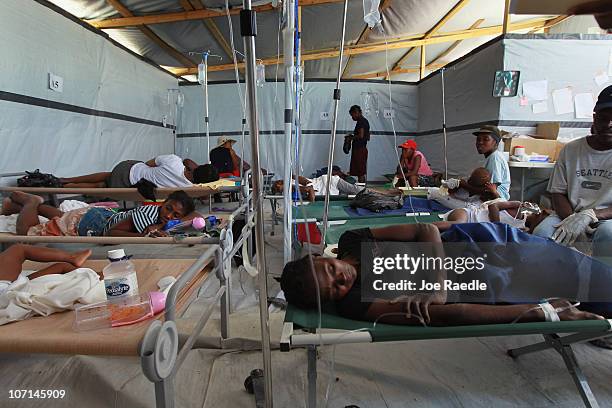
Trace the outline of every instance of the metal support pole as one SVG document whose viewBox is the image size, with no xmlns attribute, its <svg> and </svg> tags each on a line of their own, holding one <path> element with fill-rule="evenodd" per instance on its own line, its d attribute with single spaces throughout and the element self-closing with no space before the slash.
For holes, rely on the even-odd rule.
<svg viewBox="0 0 612 408">
<path fill-rule="evenodd" d="M 249 123 L 251 140 L 253 167 L 253 175 L 252 173 L 254 205 L 256 217 L 255 227 L 256 233 L 257 262 L 259 285 L 259 299 L 263 362 L 264 370 L 265 396 L 265 408 L 272 408 L 273 404 L 272 393 L 272 375 L 270 341 L 270 331 L 267 300 L 267 272 L 265 256 L 264 225 L 263 209 L 264 199 L 262 189 L 262 179 L 259 150 L 259 137 L 257 103 L 256 70 L 255 35 L 257 35 L 256 20 L 256 12 L 251 9 L 251 0 L 243 0 L 243 9 L 240 13 L 241 29 L 246 54 L 245 75 L 249 100 Z"/>
<path fill-rule="evenodd" d="M 210 142 L 209 119 L 209 106 L 208 83 L 208 62 L 209 52 L 203 54 L 204 63 L 205 67 L 204 90 L 205 96 L 205 119 L 204 117 L 205 122 L 206 134 L 207 145 L 206 158 L 207 158 L 206 163 L 210 163 Z"/>
<path fill-rule="evenodd" d="M 291 190 L 292 184 L 291 173 L 292 141 L 293 111 L 293 103 L 294 103 L 292 86 L 294 79 L 294 44 L 295 22 L 294 16 L 295 0 L 288 0 L 284 2 L 285 25 L 283 39 L 284 47 L 285 83 L 285 109 L 284 113 L 285 139 L 285 150 L 283 195 L 284 213 L 283 227 L 284 235 L 283 258 L 285 264 L 292 260 L 292 199 Z"/>
<path fill-rule="evenodd" d="M 330 146 L 328 160 L 328 171 L 325 196 L 323 219 L 322 242 L 324 246 L 328 223 L 328 218 L 330 195 L 330 191 L 335 143 L 337 128 L 337 118 L 340 99 L 340 87 L 342 72 L 342 65 L 344 50 L 345 33 L 346 29 L 347 10 L 348 0 L 345 0 L 344 4 L 343 17 L 342 31 L 338 69 L 336 88 L 333 95 L 334 101 L 333 122 L 332 126 Z"/>
<path fill-rule="evenodd" d="M 447 146 L 447 130 L 446 119 L 445 96 L 445 80 L 444 76 L 445 68 L 441 68 L 442 96 L 442 102 L 443 124 L 443 138 L 444 160 L 444 179 L 447 180 L 448 178 L 448 169 Z"/>
<path fill-rule="evenodd" d="M 317 404 L 317 347 L 313 345 L 307 346 L 307 370 L 308 404 L 307 408 L 316 408 Z"/>
</svg>

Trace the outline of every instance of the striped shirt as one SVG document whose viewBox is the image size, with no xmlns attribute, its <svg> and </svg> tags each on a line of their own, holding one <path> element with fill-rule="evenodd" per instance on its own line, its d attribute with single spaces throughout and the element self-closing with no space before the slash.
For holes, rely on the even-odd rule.
<svg viewBox="0 0 612 408">
<path fill-rule="evenodd" d="M 134 209 L 114 214 L 108 221 L 104 229 L 104 235 L 115 225 L 129 218 L 131 218 L 134 227 L 138 233 L 143 233 L 146 228 L 157 223 L 159 218 L 159 214 L 160 206 L 141 206 Z"/>
</svg>

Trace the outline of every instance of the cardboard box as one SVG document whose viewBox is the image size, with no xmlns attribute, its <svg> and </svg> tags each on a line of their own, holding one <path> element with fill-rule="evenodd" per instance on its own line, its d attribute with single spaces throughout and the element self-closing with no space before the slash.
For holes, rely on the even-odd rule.
<svg viewBox="0 0 612 408">
<path fill-rule="evenodd" d="M 526 155 L 535 153 L 549 156 L 549 161 L 556 161 L 560 151 L 564 145 L 556 140 L 549 140 L 519 137 L 517 138 L 505 139 L 504 150 L 508 152 L 512 155 L 514 154 L 514 148 L 517 146 L 521 146 L 525 148 Z"/>
<path fill-rule="evenodd" d="M 548 122 L 546 123 L 541 123 L 537 125 L 536 129 L 536 133 L 532 135 L 532 134 L 528 135 L 540 139 L 553 140 L 557 140 L 560 128 L 560 124 L 557 122 Z"/>
</svg>

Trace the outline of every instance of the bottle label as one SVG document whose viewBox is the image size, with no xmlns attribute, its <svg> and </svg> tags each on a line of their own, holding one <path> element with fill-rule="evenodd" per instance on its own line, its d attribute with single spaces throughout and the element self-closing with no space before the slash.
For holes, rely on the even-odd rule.
<svg viewBox="0 0 612 408">
<path fill-rule="evenodd" d="M 138 287 L 136 275 L 135 273 L 126 277 L 107 279 L 106 278 L 104 282 L 107 299 L 114 299 L 122 297 L 130 296 L 138 294 Z"/>
</svg>

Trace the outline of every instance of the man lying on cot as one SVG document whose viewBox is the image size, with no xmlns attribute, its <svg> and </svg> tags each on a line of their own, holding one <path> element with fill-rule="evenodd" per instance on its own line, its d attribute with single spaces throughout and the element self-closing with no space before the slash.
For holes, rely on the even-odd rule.
<svg viewBox="0 0 612 408">
<path fill-rule="evenodd" d="M 327 180 L 327 175 L 322 175 L 322 176 L 309 179 L 298 175 L 298 182 L 300 186 L 300 194 L 307 200 L 312 202 L 315 201 L 315 196 L 320 195 L 325 195 Z M 349 183 L 341 178 L 339 175 L 332 175 L 330 187 L 330 195 L 355 195 L 366 188 L 365 187 Z M 276 194 L 283 194 L 284 182 L 283 180 L 276 180 L 272 186 L 272 192 Z M 386 195 L 393 195 L 400 193 L 396 190 L 379 191 L 372 189 Z"/>
<path fill-rule="evenodd" d="M 547 217 L 553 213 L 550 209 L 541 209 L 536 205 L 528 202 L 512 201 L 494 201 L 492 202 L 486 202 L 479 206 L 471 206 L 453 210 L 446 215 L 445 220 L 455 223 L 500 222 L 519 229 L 528 233 L 533 233 L 534 229 Z"/>
<path fill-rule="evenodd" d="M 303 258 L 287 263 L 280 279 L 281 287 L 289 303 L 304 309 L 317 309 L 317 297 L 320 293 L 322 307 L 332 306 L 341 316 L 355 320 L 374 321 L 395 324 L 460 325 L 558 320 L 602 319 L 599 313 L 612 318 L 612 305 L 609 301 L 612 284 L 612 268 L 583 254 L 550 241 L 524 233 L 507 225 L 497 223 L 457 224 L 441 222 L 430 224 L 411 224 L 347 231 L 339 238 L 337 259 L 317 256 Z M 394 291 L 386 301 L 381 294 L 370 301 L 362 302 L 362 294 L 372 293 L 370 283 L 384 275 L 373 267 L 378 264 L 361 265 L 362 259 L 393 258 L 402 252 L 416 258 L 421 256 L 425 242 L 435 255 L 444 259 L 446 255 L 472 256 L 484 254 L 483 269 L 475 268 L 461 274 L 456 267 L 425 272 L 426 277 L 437 283 L 444 282 L 451 277 L 456 283 L 475 279 L 486 284 L 485 290 L 461 289 L 456 290 L 436 289 L 424 292 L 418 287 L 397 299 Z M 548 295 L 571 298 L 586 279 L 589 299 L 597 299 L 597 303 L 583 304 L 584 312 L 577 309 L 566 300 L 559 299 L 543 305 L 525 300 L 544 292 Z M 400 270 L 402 279 L 411 277 L 411 273 Z M 514 263 L 522 268 L 507 268 Z"/>
<path fill-rule="evenodd" d="M 450 179 L 443 182 L 443 186 L 447 189 L 448 194 L 441 189 L 437 188 L 432 188 L 428 190 L 428 198 L 436 201 L 448 208 L 456 209 L 474 205 L 478 206 L 485 202 L 501 198 L 496 185 L 491 182 L 491 173 L 483 167 L 479 167 L 474 170 L 468 179 L 461 184 L 458 179 Z"/>
<path fill-rule="evenodd" d="M 142 178 L 161 188 L 171 188 L 190 187 L 194 184 L 203 184 L 218 180 L 219 175 L 210 164 L 200 166 L 191 159 L 182 160 L 176 155 L 171 154 L 158 156 L 146 162 L 135 160 L 126 160 L 119 163 L 109 172 L 104 172 L 75 177 L 59 178 L 65 188 L 129 188 L 136 185 Z"/>
<path fill-rule="evenodd" d="M 0 281 L 0 294 L 7 288 L 9 284 L 18 279 L 22 271 L 22 264 L 27 260 L 39 262 L 56 262 L 34 273 L 28 275 L 29 280 L 46 275 L 55 274 L 64 274 L 81 267 L 91 254 L 91 250 L 86 250 L 72 253 L 58 249 L 20 244 L 14 244 L 6 250 L 0 253 Z"/>
<path fill-rule="evenodd" d="M 19 214 L 16 227 L 17 235 L 44 236 L 123 236 L 127 237 L 150 236 L 168 236 L 163 229 L 170 219 L 188 219 L 195 210 L 194 200 L 183 191 L 177 191 L 170 194 L 161 206 L 142 206 L 123 212 L 116 213 L 107 208 L 99 207 L 89 207 L 63 212 L 52 206 L 44 204 L 41 197 L 21 192 L 13 192 L 10 197 L 5 199 L 2 204 L 2 215 Z M 45 217 L 50 220 L 40 224 L 39 216 Z"/>
</svg>

